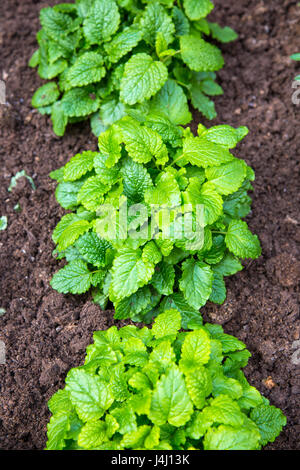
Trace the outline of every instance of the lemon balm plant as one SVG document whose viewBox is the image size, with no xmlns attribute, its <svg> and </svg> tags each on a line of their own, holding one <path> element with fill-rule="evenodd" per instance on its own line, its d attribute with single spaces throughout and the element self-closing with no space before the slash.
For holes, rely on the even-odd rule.
<svg viewBox="0 0 300 470">
<path fill-rule="evenodd" d="M 127 113 L 129 107 L 166 112 L 174 124 L 187 124 L 191 119 L 188 104 L 188 100 L 210 120 L 216 115 L 214 104 L 209 97 L 223 93 L 222 89 L 215 81 L 215 72 L 223 66 L 224 62 L 220 49 L 208 42 L 209 37 L 222 42 L 228 42 L 238 37 L 230 27 L 223 28 L 205 18 L 213 8 L 211 0 L 185 0 L 178 2 L 170 0 L 78 0 L 74 3 L 66 3 L 42 9 L 40 15 L 42 28 L 37 35 L 39 47 L 29 62 L 32 67 L 37 67 L 40 77 L 49 81 L 35 92 L 31 103 L 42 113 L 51 115 L 54 132 L 59 136 L 63 136 L 67 124 L 91 118 L 92 128 L 97 135 L 104 129 Z"/>
<path fill-rule="evenodd" d="M 94 344 L 88 346 L 84 365 L 73 369 L 67 375 L 65 388 L 57 392 L 49 401 L 49 408 L 53 415 L 48 426 L 47 450 L 117 450 L 134 449 L 157 450 L 258 450 L 269 442 L 273 442 L 287 422 L 280 409 L 276 408 L 253 387 L 248 382 L 242 370 L 247 363 L 250 354 L 240 340 L 224 333 L 220 325 L 202 324 L 199 320 L 190 325 L 189 331 L 179 332 L 182 325 L 179 312 L 173 309 L 164 312 L 157 317 L 152 329 L 128 326 L 118 329 L 114 326 L 105 331 L 99 331 L 94 334 Z"/>
<path fill-rule="evenodd" d="M 242 270 L 241 258 L 257 258 L 261 251 L 258 237 L 252 234 L 243 218 L 249 213 L 251 200 L 248 195 L 254 175 L 253 171 L 244 161 L 234 157 L 230 151 L 248 133 L 245 127 L 216 126 L 208 129 L 200 124 L 196 138 L 189 130 L 174 125 L 162 115 L 147 115 L 144 123 L 127 115 L 99 136 L 99 152 L 88 151 L 76 155 L 62 168 L 50 175 L 59 181 L 56 191 L 57 200 L 64 208 L 72 211 L 63 217 L 53 232 L 53 239 L 57 246 L 56 254 L 61 258 L 66 258 L 68 264 L 55 274 L 51 282 L 54 289 L 64 293 L 82 294 L 92 287 L 95 301 L 104 308 L 110 299 L 114 304 L 117 318 L 128 318 L 148 322 L 168 302 L 179 309 L 186 321 L 198 316 L 199 309 L 209 300 L 222 304 L 226 296 L 224 277 Z"/>
</svg>

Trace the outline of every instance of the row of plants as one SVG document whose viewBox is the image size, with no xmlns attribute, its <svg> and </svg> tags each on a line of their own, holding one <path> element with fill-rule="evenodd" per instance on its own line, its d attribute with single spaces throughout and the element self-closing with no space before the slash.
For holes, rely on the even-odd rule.
<svg viewBox="0 0 300 470">
<path fill-rule="evenodd" d="M 187 104 L 187 99 L 205 116 L 210 119 L 216 116 L 214 102 L 208 97 L 223 94 L 222 88 L 215 82 L 215 72 L 223 67 L 224 61 L 220 50 L 208 41 L 209 37 L 221 42 L 230 42 L 238 36 L 230 27 L 221 28 L 218 24 L 207 21 L 206 17 L 213 7 L 211 0 L 186 0 L 182 2 L 137 0 L 80 0 L 73 4 L 63 4 L 41 10 L 40 19 L 42 28 L 37 35 L 39 47 L 29 62 L 32 67 L 37 67 L 40 77 L 50 81 L 35 92 L 32 103 L 41 113 L 51 115 L 54 131 L 59 137 L 64 134 L 67 124 L 90 119 L 92 129 L 97 136 L 110 125 L 128 113 L 128 109 L 139 107 L 143 113 L 147 110 L 168 112 L 166 105 L 169 99 L 178 105 L 172 108 L 172 121 L 176 124 L 188 124 L 192 117 Z"/>
<path fill-rule="evenodd" d="M 189 102 L 211 120 L 215 115 L 214 103 L 208 98 L 223 92 L 215 80 L 215 73 L 224 63 L 220 50 L 208 41 L 208 37 L 226 42 L 236 38 L 235 32 L 205 19 L 214 6 L 210 0 L 77 0 L 41 10 L 42 29 L 37 36 L 39 45 L 30 62 L 48 82 L 34 93 L 33 104 L 42 113 L 51 115 L 54 132 L 62 137 L 68 124 L 90 118 L 93 131 L 99 138 L 99 152 L 87 150 L 76 155 L 63 167 L 50 174 L 57 182 L 56 199 L 67 212 L 53 231 L 54 256 L 67 262 L 54 276 L 51 282 L 53 288 L 62 293 L 80 294 L 91 290 L 94 301 L 104 309 L 112 302 L 116 318 L 155 324 L 140 329 L 134 325 L 95 332 L 93 344 L 88 347 L 84 365 L 71 370 L 67 376 L 65 388 L 57 392 L 48 403 L 52 415 L 48 428 L 47 449 L 145 449 L 256 450 L 275 439 L 287 421 L 284 415 L 248 383 L 242 371 L 251 355 L 241 341 L 224 333 L 220 325 L 203 324 L 199 309 L 209 301 L 222 305 L 226 297 L 225 278 L 243 269 L 242 260 L 248 258 L 256 259 L 262 253 L 258 237 L 251 232 L 243 218 L 250 213 L 253 169 L 230 152 L 248 133 L 248 128 L 223 125 L 207 128 L 199 123 L 196 137 L 186 125 L 191 119 Z"/>
</svg>

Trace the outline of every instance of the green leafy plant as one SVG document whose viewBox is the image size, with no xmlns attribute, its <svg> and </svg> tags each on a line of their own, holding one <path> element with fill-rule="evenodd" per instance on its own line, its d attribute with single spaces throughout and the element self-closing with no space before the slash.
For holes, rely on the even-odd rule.
<svg viewBox="0 0 300 470">
<path fill-rule="evenodd" d="M 42 113 L 51 115 L 54 132 L 59 136 L 63 136 L 67 124 L 91 118 L 92 128 L 96 135 L 127 113 L 128 107 L 142 108 L 144 113 L 148 110 L 158 109 L 169 114 L 175 124 L 187 124 L 191 119 L 187 99 L 209 119 L 216 116 L 214 104 L 208 97 L 222 94 L 222 88 L 215 83 L 215 72 L 221 68 L 224 62 L 220 50 L 205 40 L 206 35 L 222 42 L 230 42 L 238 36 L 230 27 L 223 28 L 204 19 L 213 8 L 211 0 L 184 0 L 180 2 L 169 0 L 77 0 L 75 4 L 62 4 L 42 9 L 40 15 L 42 28 L 37 35 L 39 47 L 30 60 L 30 66 L 37 67 L 40 77 L 46 80 L 55 80 L 47 83 L 36 91 L 31 104 Z"/>
<path fill-rule="evenodd" d="M 273 442 L 287 422 L 285 416 L 248 383 L 242 370 L 251 355 L 240 340 L 224 333 L 220 325 L 194 323 L 188 332 L 178 332 L 181 327 L 181 316 L 175 309 L 166 311 L 158 316 L 152 329 L 128 326 L 118 329 L 114 326 L 107 330 L 94 333 L 94 343 L 88 347 L 84 366 L 73 368 L 67 375 L 65 388 L 57 392 L 49 401 L 49 408 L 53 415 L 48 426 L 47 450 L 75 449 L 101 449 L 105 450 L 142 449 L 178 450 L 182 449 L 227 450 L 257 450 L 269 442 Z"/>
<path fill-rule="evenodd" d="M 296 53 L 290 56 L 291 59 L 296 61 L 300 61 L 300 53 Z M 295 80 L 300 81 L 300 75 L 299 75 L 295 77 Z"/>
<path fill-rule="evenodd" d="M 53 288 L 63 293 L 81 294 L 92 287 L 95 301 L 104 309 L 109 298 L 116 309 L 115 318 L 121 319 L 130 317 L 134 320 L 148 322 L 166 302 L 165 296 L 169 296 L 169 302 L 188 316 L 199 316 L 198 310 L 209 300 L 221 304 L 226 298 L 224 276 L 232 275 L 244 268 L 238 258 L 257 258 L 261 252 L 259 240 L 242 220 L 250 211 L 251 199 L 247 194 L 255 173 L 244 161 L 234 157 L 230 151 L 249 131 L 244 126 L 236 129 L 226 125 L 216 126 L 209 129 L 200 124 L 195 138 L 190 130 L 175 126 L 162 115 L 150 115 L 144 123 L 127 115 L 99 136 L 99 152 L 88 151 L 76 155 L 63 167 L 50 175 L 59 182 L 55 195 L 62 207 L 74 211 L 63 216 L 53 233 L 53 240 L 57 244 L 56 255 L 67 260 L 68 264 L 55 274 L 51 282 Z M 196 216 L 200 206 L 200 224 Z"/>
</svg>

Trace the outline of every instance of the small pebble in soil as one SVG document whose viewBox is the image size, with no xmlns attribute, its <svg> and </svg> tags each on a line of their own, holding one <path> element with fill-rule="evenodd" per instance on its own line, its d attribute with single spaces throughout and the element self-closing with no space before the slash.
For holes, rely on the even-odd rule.
<svg viewBox="0 0 300 470">
<path fill-rule="evenodd" d="M 276 384 L 273 380 L 271 376 L 269 376 L 264 380 L 263 381 L 264 385 L 269 389 L 270 389 L 270 390 L 276 386 Z"/>
</svg>

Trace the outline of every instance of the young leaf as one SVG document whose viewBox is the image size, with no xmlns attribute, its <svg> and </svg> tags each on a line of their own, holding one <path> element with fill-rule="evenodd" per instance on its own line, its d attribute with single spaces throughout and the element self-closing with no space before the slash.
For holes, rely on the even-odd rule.
<svg viewBox="0 0 300 470">
<path fill-rule="evenodd" d="M 74 88 L 66 92 L 63 97 L 61 101 L 62 108 L 65 115 L 69 117 L 79 117 L 86 116 L 97 111 L 100 102 L 98 98 L 93 95 L 92 90 L 88 87 L 81 88 Z"/>
<path fill-rule="evenodd" d="M 206 17 L 211 11 L 214 7 L 213 3 L 209 0 L 200 0 L 202 1 L 194 0 L 184 0 L 183 4 L 187 15 L 192 21 L 200 20 L 202 18 Z"/>
<path fill-rule="evenodd" d="M 188 394 L 182 374 L 176 366 L 171 366 L 158 383 L 153 393 L 149 417 L 155 425 L 161 425 L 168 422 L 170 424 L 176 426 L 183 426 L 189 420 L 193 410 L 193 406 Z"/>
<path fill-rule="evenodd" d="M 127 250 L 121 253 L 114 261 L 112 273 L 112 278 L 111 289 L 113 297 L 119 300 L 129 296 L 135 292 L 149 281 L 153 275 L 154 271 L 154 265 L 150 262 L 144 262 L 142 259 L 141 252 L 127 249 Z"/>
<path fill-rule="evenodd" d="M 106 71 L 104 67 L 102 66 L 104 61 L 102 55 L 98 53 L 91 52 L 87 52 L 79 57 L 68 71 L 67 78 L 66 78 L 72 87 L 81 87 L 92 83 L 99 82 L 105 75 Z"/>
<path fill-rule="evenodd" d="M 94 163 L 95 157 L 99 154 L 96 152 L 86 151 L 81 154 L 77 154 L 68 162 L 64 168 L 64 181 L 74 181 L 79 179 L 83 176 L 88 172 L 92 170 Z"/>
<path fill-rule="evenodd" d="M 84 21 L 83 26 L 84 34 L 87 40 L 91 44 L 101 44 L 101 42 L 107 41 L 116 31 L 118 28 L 120 20 L 120 16 L 116 2 L 113 0 L 95 0 L 95 2 L 91 8 L 87 16 Z"/>
<path fill-rule="evenodd" d="M 147 6 L 141 22 L 144 40 L 150 44 L 154 44 L 159 33 L 162 35 L 167 45 L 172 42 L 175 29 L 174 25 L 171 18 L 167 13 L 165 9 L 160 5 L 158 1 L 155 1 Z"/>
<path fill-rule="evenodd" d="M 162 88 L 156 95 L 151 102 L 150 107 L 153 112 L 163 112 L 174 125 L 180 124 L 184 125 L 191 121 L 192 117 L 188 107 L 187 99 L 184 93 L 182 88 L 173 80 L 168 80 Z"/>
<path fill-rule="evenodd" d="M 32 101 L 32 106 L 36 108 L 44 107 L 49 105 L 53 103 L 57 100 L 60 95 L 60 93 L 57 86 L 55 82 L 49 82 L 44 85 L 37 90 L 33 96 Z"/>
<path fill-rule="evenodd" d="M 204 263 L 199 262 L 189 259 L 183 263 L 183 273 L 181 278 L 179 282 L 180 288 L 183 293 L 185 298 L 189 305 L 197 309 L 204 305 L 211 294 L 213 278 L 213 273 L 210 267 Z"/>
<path fill-rule="evenodd" d="M 56 135 L 60 137 L 64 135 L 66 127 L 68 123 L 68 118 L 65 114 L 64 112 L 60 101 L 57 101 L 57 102 L 53 104 L 51 112 L 51 119 L 53 126 L 53 130 Z"/>
<path fill-rule="evenodd" d="M 109 43 L 105 43 L 104 47 L 107 54 L 111 62 L 115 63 L 134 48 L 142 38 L 142 34 L 140 30 L 134 25 L 129 27 L 125 27 L 123 31 L 117 34 Z"/>
<path fill-rule="evenodd" d="M 247 223 L 243 221 L 239 220 L 232 220 L 229 225 L 227 233 L 225 237 L 225 242 L 229 250 L 234 254 L 242 258 L 251 258 L 255 259 L 259 257 L 261 253 L 260 243 L 257 236 L 252 234 L 248 228 Z"/>
<path fill-rule="evenodd" d="M 152 60 L 152 57 L 144 53 L 134 55 L 126 64 L 124 72 L 121 82 L 121 91 L 120 96 L 123 101 L 129 105 L 133 105 L 137 103 L 141 103 L 145 100 L 150 98 L 159 91 L 167 80 L 168 76 L 168 71 L 165 65 L 161 62 Z"/>
<path fill-rule="evenodd" d="M 180 37 L 180 41 L 181 55 L 183 60 L 188 66 L 192 70 L 200 72 L 201 71 L 213 71 L 218 70 L 223 67 L 224 63 L 221 52 L 217 47 L 210 44 L 202 39 L 198 39 L 197 37 L 189 35 Z"/>
<path fill-rule="evenodd" d="M 52 287 L 59 292 L 64 293 L 80 294 L 86 292 L 90 288 L 92 281 L 92 273 L 88 269 L 86 264 L 81 260 L 74 260 L 67 265 L 55 274 L 52 279 L 51 284 Z"/>
</svg>

